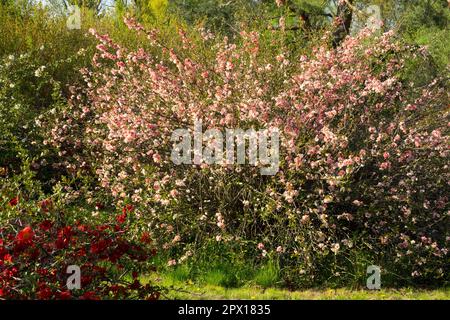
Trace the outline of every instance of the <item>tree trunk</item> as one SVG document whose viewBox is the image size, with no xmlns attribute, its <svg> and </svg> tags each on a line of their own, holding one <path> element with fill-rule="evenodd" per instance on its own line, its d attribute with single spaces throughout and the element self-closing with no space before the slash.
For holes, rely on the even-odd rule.
<svg viewBox="0 0 450 320">
<path fill-rule="evenodd" d="M 354 0 L 339 0 L 337 10 L 337 14 L 336 18 L 337 24 L 335 32 L 333 34 L 333 47 L 338 47 L 348 34 L 349 34 L 353 16 L 353 10 L 352 8 Z"/>
</svg>

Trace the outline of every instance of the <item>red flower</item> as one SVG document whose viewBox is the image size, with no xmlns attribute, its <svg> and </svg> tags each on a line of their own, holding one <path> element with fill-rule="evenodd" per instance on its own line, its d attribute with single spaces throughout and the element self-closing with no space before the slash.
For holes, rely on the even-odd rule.
<svg viewBox="0 0 450 320">
<path fill-rule="evenodd" d="M 92 243 L 90 250 L 91 253 L 94 254 L 101 253 L 109 246 L 110 242 L 106 240 L 99 240 L 99 241 Z"/>
<path fill-rule="evenodd" d="M 82 257 L 86 256 L 86 252 L 85 248 L 82 248 L 78 250 L 76 254 L 77 254 L 78 257 Z"/>
<path fill-rule="evenodd" d="M 6 254 L 5 256 L 4 254 L 3 260 L 6 262 L 12 263 L 13 262 L 12 260 L 12 256 L 10 254 Z"/>
<path fill-rule="evenodd" d="M 57 239 L 55 244 L 57 249 L 62 249 L 67 247 L 70 241 L 72 235 L 72 231 L 70 226 L 65 226 L 67 227 L 62 228 L 58 233 Z"/>
<path fill-rule="evenodd" d="M 41 209 L 45 212 L 48 212 L 51 207 L 52 207 L 52 203 L 51 199 L 46 199 L 42 201 L 41 200 L 40 205 Z"/>
<path fill-rule="evenodd" d="M 134 209 L 133 205 L 129 204 L 125 205 L 125 206 L 122 211 L 124 214 L 128 212 L 131 213 Z"/>
<path fill-rule="evenodd" d="M 108 225 L 99 225 L 101 226 L 97 226 L 97 231 L 100 231 L 101 232 L 106 230 L 110 228 L 109 227 Z M 95 233 L 99 235 L 101 233 Z"/>
<path fill-rule="evenodd" d="M 9 202 L 9 205 L 12 207 L 17 205 L 19 201 L 19 198 L 17 197 L 12 198 Z"/>
<path fill-rule="evenodd" d="M 43 300 L 47 300 L 51 298 L 53 294 L 51 290 L 48 286 L 44 285 L 41 285 L 37 293 L 37 295 L 38 299 Z"/>
<path fill-rule="evenodd" d="M 41 276 L 47 276 L 49 272 L 48 273 L 48 269 L 43 268 L 39 268 L 37 271 L 37 273 Z"/>
<path fill-rule="evenodd" d="M 88 227 L 85 225 L 82 224 L 77 227 L 79 231 L 84 232 L 88 231 Z"/>
<path fill-rule="evenodd" d="M 105 267 L 95 266 L 93 266 L 92 269 L 97 275 L 101 275 L 104 276 L 107 270 Z"/>
<path fill-rule="evenodd" d="M 143 243 L 147 244 L 151 243 L 152 239 L 151 241 L 150 234 L 148 232 L 144 232 L 141 237 L 140 240 Z"/>
<path fill-rule="evenodd" d="M 90 291 L 86 292 L 79 298 L 82 300 L 99 300 L 99 297 L 94 293 L 96 292 Z"/>
<path fill-rule="evenodd" d="M 87 275 L 81 277 L 81 285 L 82 287 L 89 286 L 92 282 L 95 279 L 91 276 Z"/>
<path fill-rule="evenodd" d="M 27 244 L 31 243 L 34 236 L 34 232 L 32 228 L 29 226 L 27 226 L 19 232 L 16 238 L 18 242 L 23 244 Z"/>
<path fill-rule="evenodd" d="M 119 215 L 116 220 L 118 221 L 116 222 L 123 224 L 126 220 L 127 214 L 125 211 L 124 213 Z"/>
<path fill-rule="evenodd" d="M 40 228 L 42 231 L 46 231 L 50 230 L 53 224 L 50 220 L 46 220 L 44 221 L 40 224 Z"/>
<path fill-rule="evenodd" d="M 72 299 L 72 295 L 70 291 L 63 291 L 58 294 L 58 298 L 61 300 L 68 300 Z"/>
</svg>

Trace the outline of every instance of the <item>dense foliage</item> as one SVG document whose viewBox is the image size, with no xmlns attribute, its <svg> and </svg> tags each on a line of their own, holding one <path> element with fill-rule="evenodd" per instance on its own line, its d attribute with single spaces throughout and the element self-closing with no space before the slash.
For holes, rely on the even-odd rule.
<svg viewBox="0 0 450 320">
<path fill-rule="evenodd" d="M 70 224 L 62 212 L 55 212 L 51 198 L 39 202 L 34 211 L 39 210 L 34 218 L 29 212 L 30 208 L 21 208 L 22 198 L 14 197 L 8 203 L 10 210 L 19 211 L 21 217 L 5 223 L 0 227 L 0 299 L 117 299 L 121 298 L 132 299 L 158 299 L 161 293 L 161 288 L 148 283 L 144 285 L 138 278 L 140 273 L 149 269 L 145 267 L 157 251 L 150 246 L 151 240 L 148 234 L 142 234 L 140 241 L 130 241 L 126 225 L 127 215 L 133 209 L 129 206 L 110 223 L 98 225 L 88 224 L 77 221 Z M 71 273 L 67 273 L 69 265 L 80 268 L 80 288 L 72 290 L 66 286 Z"/>
<path fill-rule="evenodd" d="M 191 1 L 114 1 L 113 8 L 98 0 L 53 2 L 51 9 L 27 0 L 0 2 L 0 297 L 5 298 L 158 298 L 162 288 L 142 284 L 141 277 L 154 271 L 155 264 L 164 269 L 187 268 L 193 278 L 217 265 L 234 276 L 223 282 L 229 286 L 238 285 L 249 269 L 259 270 L 264 282 L 298 287 L 364 285 L 368 265 L 379 265 L 382 269 L 384 285 L 448 285 L 449 215 L 449 27 L 450 10 L 446 1 L 301 1 Z M 257 166 L 228 163 L 177 166 L 171 159 L 174 144 L 172 133 L 179 128 L 194 130 L 194 119 L 202 120 L 203 129 L 279 129 L 279 169 L 275 176 L 261 175 L 262 162 Z M 65 287 L 67 265 L 80 265 L 89 279 L 83 282 L 82 290 L 69 292 Z M 61 14 L 71 4 L 81 5 L 81 30 L 66 29 L 66 17 Z M 378 28 L 364 27 L 370 5 L 379 5 L 384 23 Z"/>
<path fill-rule="evenodd" d="M 188 243 L 203 237 L 219 237 L 228 241 L 249 241 L 266 242 L 265 249 L 274 251 L 281 246 L 285 261 L 293 260 L 296 269 L 314 279 L 346 270 L 356 251 L 370 259 L 382 262 L 397 272 L 402 267 L 409 276 L 443 278 L 447 251 L 446 226 L 448 204 L 446 171 L 448 155 L 448 119 L 445 115 L 448 98 L 444 79 L 436 79 L 421 89 L 413 83 L 402 80 L 403 61 L 427 53 L 399 44 L 390 32 L 375 38 L 366 30 L 354 38 L 348 38 L 337 51 L 323 45 L 314 49 L 310 57 L 302 56 L 298 62 L 289 60 L 286 53 L 281 52 L 275 57 L 259 57 L 259 35 L 242 33 L 243 42 L 238 45 L 225 41 L 218 45 L 211 61 L 196 61 L 184 56 L 195 45 L 181 34 L 186 52 L 176 52 L 161 46 L 161 55 L 156 57 L 141 50 L 130 52 L 114 43 L 106 36 L 92 32 L 100 40 L 99 55 L 94 57 L 98 71 L 86 72 L 86 92 L 73 96 L 70 109 L 64 111 L 52 133 L 49 143 L 53 143 L 64 157 L 62 165 L 70 171 L 96 174 L 101 187 L 119 203 L 130 201 L 141 209 L 142 219 L 156 225 L 173 221 Z M 192 118 L 202 119 L 207 128 L 277 128 L 281 129 L 280 170 L 274 177 L 259 176 L 257 168 L 229 165 L 175 165 L 171 160 L 171 132 L 180 127 L 193 127 Z M 158 47 L 155 31 L 147 34 Z M 142 31 L 142 27 L 128 20 L 130 27 Z"/>
</svg>

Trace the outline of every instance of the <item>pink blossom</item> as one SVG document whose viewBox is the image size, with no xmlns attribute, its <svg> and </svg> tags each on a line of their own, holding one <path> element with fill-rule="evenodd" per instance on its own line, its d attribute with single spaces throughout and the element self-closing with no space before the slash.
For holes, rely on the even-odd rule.
<svg viewBox="0 0 450 320">
<path fill-rule="evenodd" d="M 169 266 L 175 266 L 177 263 L 178 262 L 174 259 L 170 260 L 169 260 L 167 264 Z"/>
</svg>

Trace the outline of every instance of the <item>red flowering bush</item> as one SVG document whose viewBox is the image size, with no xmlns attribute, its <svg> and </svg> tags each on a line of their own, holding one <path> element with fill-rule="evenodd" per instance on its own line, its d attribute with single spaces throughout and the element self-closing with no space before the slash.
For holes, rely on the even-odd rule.
<svg viewBox="0 0 450 320">
<path fill-rule="evenodd" d="M 160 287 L 149 284 L 144 284 L 139 280 L 139 275 L 152 269 L 148 261 L 155 255 L 156 251 L 151 245 L 148 237 L 142 241 L 130 241 L 129 231 L 124 220 L 97 225 L 90 225 L 78 222 L 70 224 L 63 222 L 63 216 L 55 216 L 47 215 L 47 219 L 26 225 L 22 219 L 17 219 L 0 227 L 0 299 L 158 299 L 162 291 Z M 72 275 L 68 272 L 68 266 L 76 266 L 80 268 L 80 288 L 71 290 L 67 286 L 68 277 Z M 44 211 L 50 204 L 50 200 L 45 200 L 40 204 Z"/>
<path fill-rule="evenodd" d="M 180 32 L 181 50 L 166 48 L 156 31 L 147 32 L 132 20 L 126 20 L 130 27 L 146 34 L 155 47 L 151 54 L 142 49 L 132 52 L 92 30 L 100 43 L 94 59 L 95 70 L 83 70 L 88 89 L 74 92 L 70 107 L 62 112 L 53 128 L 48 142 L 57 148 L 63 158 L 61 165 L 70 172 L 97 175 L 99 187 L 120 203 L 130 201 L 138 208 L 132 213 L 158 229 L 166 246 L 171 247 L 170 238 L 163 238 L 169 220 L 187 243 L 214 236 L 219 241 L 246 241 L 267 243 L 261 255 L 266 256 L 268 250 L 279 256 L 294 276 L 307 283 L 315 283 L 360 272 L 358 263 L 376 264 L 408 281 L 446 280 L 445 267 L 448 254 L 448 159 L 449 153 L 448 78 L 436 79 L 421 87 L 403 77 L 406 59 L 426 59 L 426 49 L 412 48 L 398 41 L 393 32 L 376 36 L 365 30 L 355 37 L 348 37 L 340 47 L 332 49 L 327 38 L 307 56 L 292 57 L 282 50 L 272 55 L 262 54 L 261 46 L 267 46 L 260 34 L 243 32 L 235 44 L 226 39 L 214 42 L 208 34 L 200 45 L 189 40 L 185 33 Z M 192 117 L 203 119 L 204 128 L 280 128 L 280 171 L 273 177 L 260 175 L 258 167 L 231 165 L 175 165 L 170 159 L 173 143 L 170 136 L 176 128 L 193 128 Z M 209 54 L 197 57 L 191 52 L 198 53 L 208 48 Z"/>
</svg>

